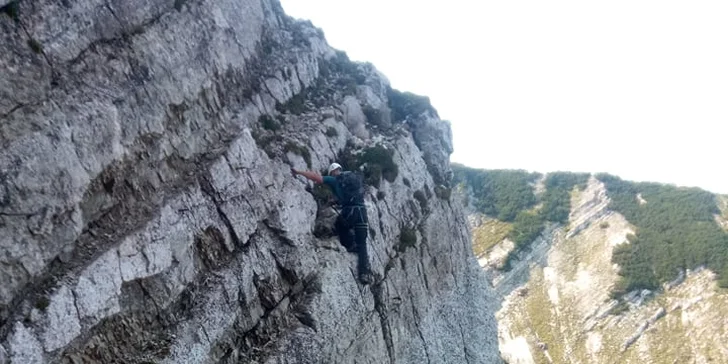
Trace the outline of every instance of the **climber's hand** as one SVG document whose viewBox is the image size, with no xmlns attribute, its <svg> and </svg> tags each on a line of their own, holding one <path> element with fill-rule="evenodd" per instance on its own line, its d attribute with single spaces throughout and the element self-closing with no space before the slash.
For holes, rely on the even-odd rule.
<svg viewBox="0 0 728 364">
<path fill-rule="evenodd" d="M 297 176 L 299 172 L 294 168 L 291 168 L 291 173 L 293 177 L 296 177 Z"/>
</svg>

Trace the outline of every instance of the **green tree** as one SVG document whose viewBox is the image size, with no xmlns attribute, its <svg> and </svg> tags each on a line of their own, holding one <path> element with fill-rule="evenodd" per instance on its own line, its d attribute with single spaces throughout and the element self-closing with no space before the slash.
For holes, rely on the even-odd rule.
<svg viewBox="0 0 728 364">
<path fill-rule="evenodd" d="M 719 284 L 728 283 L 724 275 L 728 272 L 728 235 L 715 223 L 714 215 L 719 212 L 715 194 L 696 188 L 684 188 L 654 183 L 635 183 L 622 180 L 614 176 L 602 174 L 597 176 L 605 185 L 611 199 L 610 208 L 620 213 L 636 227 L 636 236 L 632 237 L 629 244 L 621 245 L 614 250 L 612 260 L 620 266 L 620 275 L 622 280 L 617 290 L 654 289 L 661 283 L 673 280 L 681 270 L 704 265 L 720 275 Z M 638 193 L 646 203 L 640 203 Z"/>
<path fill-rule="evenodd" d="M 526 211 L 520 211 L 517 215 L 513 223 L 513 228 L 508 237 L 515 243 L 515 250 L 521 250 L 523 249 L 540 235 L 544 228 L 543 220 L 539 214 Z"/>
<path fill-rule="evenodd" d="M 562 223 L 566 223 L 571 209 L 571 198 L 570 191 L 577 185 L 580 189 L 584 189 L 590 175 L 582 173 L 581 174 L 565 172 L 556 172 L 547 175 L 545 182 L 546 190 L 542 198 L 544 205 L 541 211 L 543 218 L 548 221 Z"/>
<path fill-rule="evenodd" d="M 503 221 L 513 221 L 520 211 L 533 207 L 538 202 L 530 184 L 540 175 L 536 173 L 530 173 L 520 170 L 482 170 L 470 168 L 457 164 L 453 164 L 454 179 L 455 183 L 464 184 L 471 187 L 475 198 L 474 205 L 478 211 Z"/>
</svg>

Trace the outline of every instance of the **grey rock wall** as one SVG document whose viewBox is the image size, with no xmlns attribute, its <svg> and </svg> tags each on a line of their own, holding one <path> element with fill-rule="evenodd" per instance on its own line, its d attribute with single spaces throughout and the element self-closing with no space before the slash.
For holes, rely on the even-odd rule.
<svg viewBox="0 0 728 364">
<path fill-rule="evenodd" d="M 452 148 L 449 126 L 434 116 L 419 116 L 407 125 L 396 120 L 374 123 L 365 119 L 361 106 L 387 112 L 386 81 L 370 66 L 344 62 L 310 23 L 289 19 L 274 0 L 199 1 L 185 0 L 76 1 L 18 1 L 16 17 L 0 14 L 0 270 L 0 363 L 240 363 L 499 363 L 491 293 L 473 257 L 467 225 L 459 203 L 431 190 L 446 182 Z M 313 235 L 317 217 L 325 215 L 306 182 L 290 175 L 289 168 L 321 170 L 353 148 L 365 148 L 378 143 L 391 149 L 399 171 L 395 179 L 368 189 L 366 205 L 370 218 L 370 259 L 377 281 L 364 287 L 355 280 L 356 259 L 329 236 Z M 405 229 L 417 232 L 414 246 L 402 246 L 399 235 Z M 412 197 L 417 190 L 428 192 L 426 209 Z"/>
</svg>

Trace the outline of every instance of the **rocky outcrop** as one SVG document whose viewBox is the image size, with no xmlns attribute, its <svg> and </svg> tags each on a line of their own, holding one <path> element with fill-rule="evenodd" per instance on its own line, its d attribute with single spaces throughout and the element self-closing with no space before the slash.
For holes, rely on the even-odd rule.
<svg viewBox="0 0 728 364">
<path fill-rule="evenodd" d="M 530 279 L 530 272 L 534 265 L 541 266 L 545 266 L 547 262 L 548 253 L 553 243 L 561 239 L 563 234 L 559 231 L 557 224 L 548 224 L 543 233 L 531 244 L 530 249 L 517 253 L 516 257 L 511 263 L 511 268 L 505 272 L 502 268 L 487 266 L 484 271 L 486 276 L 493 285 L 496 293 L 501 297 L 505 297 L 519 287 L 525 284 Z M 486 259 L 500 261 L 498 264 L 502 265 L 506 258 L 509 252 L 513 250 L 514 244 L 507 239 L 493 249 Z"/>
<path fill-rule="evenodd" d="M 596 221 L 608 215 L 613 212 L 607 208 L 610 201 L 607 195 L 606 189 L 592 176 L 586 189 L 581 195 L 581 199 L 570 212 L 569 221 L 569 230 L 566 234 L 567 239 L 572 237 L 578 234 Z"/>
<path fill-rule="evenodd" d="M 449 155 L 452 151 L 450 129 L 434 112 L 413 113 L 406 123 L 388 118 L 391 88 L 372 66 L 353 64 L 326 44 L 319 29 L 286 16 L 276 1 L 133 0 L 121 3 L 87 0 L 75 2 L 39 1 L 3 2 L 0 17 L 0 67 L 5 71 L 0 81 L 0 354 L 0 363 L 92 362 L 227 363 L 490 363 L 499 361 L 490 293 L 470 249 L 469 232 L 460 204 L 448 197 Z M 315 189 L 289 173 L 289 168 L 321 170 L 333 160 L 356 160 L 356 152 L 377 145 L 386 150 L 397 170 L 378 179 L 372 160 L 361 165 L 379 185 L 368 188 L 366 206 L 370 222 L 370 259 L 376 278 L 373 285 L 363 286 L 355 281 L 356 261 L 315 220 L 326 217 Z M 415 233 L 414 241 L 400 242 L 404 231 Z"/>
</svg>

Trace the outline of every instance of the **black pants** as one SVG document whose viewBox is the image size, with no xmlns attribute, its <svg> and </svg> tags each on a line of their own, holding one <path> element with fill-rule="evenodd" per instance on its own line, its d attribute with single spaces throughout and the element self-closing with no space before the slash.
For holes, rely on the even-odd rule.
<svg viewBox="0 0 728 364">
<path fill-rule="evenodd" d="M 335 226 L 337 232 L 341 243 L 348 251 L 356 251 L 358 255 L 358 270 L 360 275 L 368 273 L 370 269 L 369 264 L 366 240 L 368 235 L 368 221 L 366 208 L 363 206 L 348 206 L 343 207 L 336 221 Z"/>
</svg>

